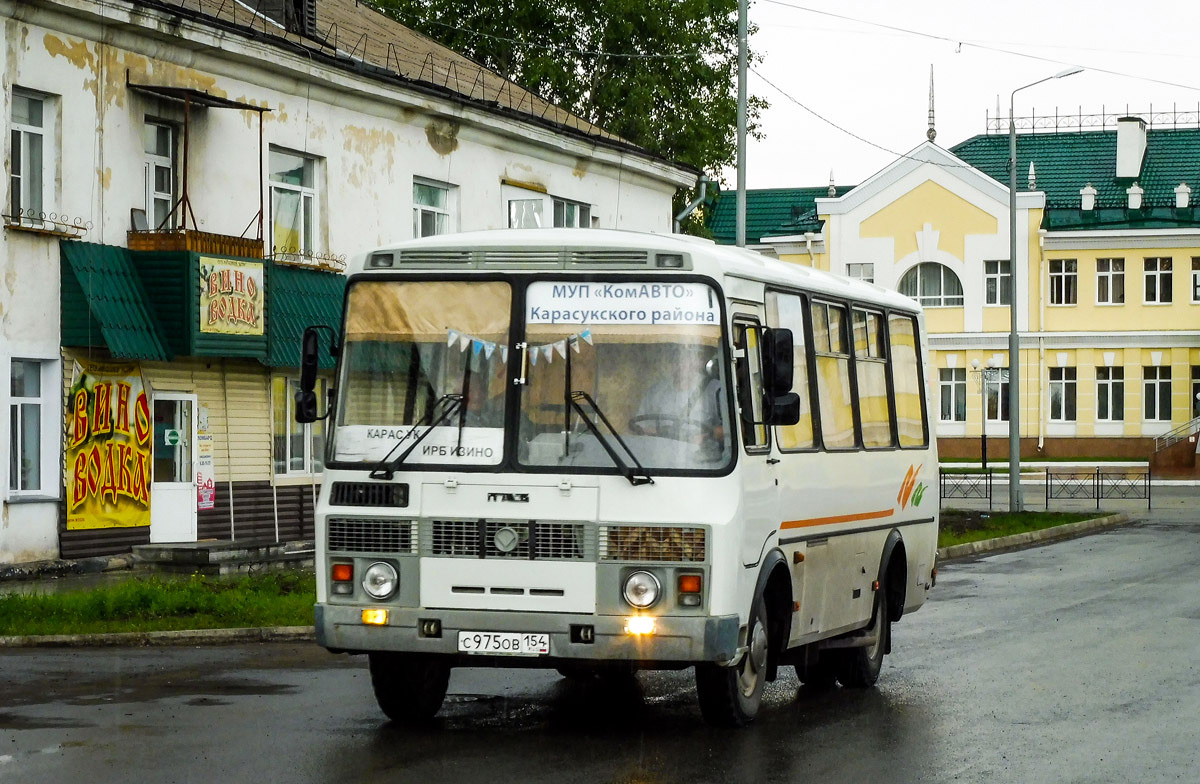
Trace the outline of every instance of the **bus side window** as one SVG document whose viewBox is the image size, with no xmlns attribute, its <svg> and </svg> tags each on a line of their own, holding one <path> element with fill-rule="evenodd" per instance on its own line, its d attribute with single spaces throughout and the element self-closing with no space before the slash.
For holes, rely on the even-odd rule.
<svg viewBox="0 0 1200 784">
<path fill-rule="evenodd" d="M 863 441 L 863 445 L 868 448 L 884 448 L 893 446 L 891 414 L 888 395 L 887 362 L 883 324 L 883 314 L 879 312 L 853 309 L 853 328 L 857 386 Z"/>
<path fill-rule="evenodd" d="M 847 310 L 845 306 L 813 301 L 810 308 L 813 331 L 813 348 L 816 359 L 817 385 L 822 438 L 827 449 L 853 449 L 856 445 L 854 414 L 850 378 L 850 349 L 847 334 Z"/>
<path fill-rule="evenodd" d="M 792 331 L 794 346 L 793 358 L 794 370 L 794 381 L 792 389 L 800 398 L 800 420 L 794 425 L 776 427 L 776 436 L 779 448 L 783 451 L 810 449 L 815 446 L 811 401 L 811 395 L 802 303 L 800 295 L 769 291 L 767 295 L 767 322 L 770 327 L 781 327 Z"/>
<path fill-rule="evenodd" d="M 893 380 L 900 447 L 922 447 L 928 445 L 928 425 L 922 398 L 922 382 L 920 357 L 918 352 L 916 323 L 913 317 L 903 314 L 891 313 L 888 318 Z"/>
<path fill-rule="evenodd" d="M 739 321 L 734 323 L 734 345 L 742 354 L 741 358 L 735 360 L 738 402 L 742 427 L 744 445 L 749 452 L 769 447 L 767 426 L 762 423 L 764 419 L 763 400 L 763 371 L 759 340 L 759 326 L 755 323 Z"/>
</svg>

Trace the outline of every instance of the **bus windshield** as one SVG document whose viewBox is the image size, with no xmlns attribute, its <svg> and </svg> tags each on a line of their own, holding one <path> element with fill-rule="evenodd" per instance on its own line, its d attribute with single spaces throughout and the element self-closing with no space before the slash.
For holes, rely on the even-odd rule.
<svg viewBox="0 0 1200 784">
<path fill-rule="evenodd" d="M 383 459 L 401 440 L 412 443 L 432 424 L 438 424 L 405 459 L 405 464 L 444 463 L 495 465 L 503 460 L 505 398 L 512 295 L 509 283 L 493 281 L 365 281 L 354 284 L 349 294 L 336 420 L 332 448 L 334 461 L 373 462 Z M 449 395 L 461 402 L 448 417 L 441 417 Z"/>
<path fill-rule="evenodd" d="M 526 293 L 525 325 L 529 356 L 528 378 L 522 392 L 518 460 L 529 467 L 612 467 L 612 451 L 638 461 L 647 471 L 679 469 L 710 470 L 723 468 L 730 459 L 731 443 L 725 373 L 721 353 L 721 322 L 716 292 L 705 284 L 664 282 L 567 283 L 543 281 L 530 284 Z"/>
<path fill-rule="evenodd" d="M 730 463 L 732 443 L 719 299 L 712 287 L 695 282 L 531 282 L 524 289 L 524 340 L 516 345 L 511 321 L 513 288 L 507 281 L 359 281 L 349 291 L 332 452 L 334 462 L 373 463 L 402 454 L 404 466 L 429 465 L 497 466 L 505 460 L 506 425 L 515 428 L 516 461 L 527 470 L 592 470 L 609 474 L 639 465 L 645 470 L 719 471 Z"/>
</svg>

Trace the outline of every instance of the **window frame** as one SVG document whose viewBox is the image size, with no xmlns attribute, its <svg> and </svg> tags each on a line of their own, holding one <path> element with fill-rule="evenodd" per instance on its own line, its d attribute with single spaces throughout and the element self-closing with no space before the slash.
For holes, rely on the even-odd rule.
<svg viewBox="0 0 1200 784">
<path fill-rule="evenodd" d="M 873 451 L 892 449 L 897 446 L 897 429 L 891 368 L 890 334 L 887 326 L 887 314 L 880 308 L 851 303 L 850 312 L 850 348 L 853 358 L 853 399 L 858 429 L 857 438 L 863 449 Z M 888 439 L 887 443 L 868 444 L 866 422 L 864 418 L 862 375 L 859 370 L 869 366 L 878 366 L 883 368 L 884 388 L 884 401 L 886 410 Z M 858 350 L 857 333 L 861 315 L 866 330 L 865 353 L 860 354 Z M 872 330 L 871 325 L 873 316 L 878 318 L 877 328 Z"/>
<path fill-rule="evenodd" d="M 1200 304 L 1200 257 L 1191 257 L 1191 304 Z"/>
<path fill-rule="evenodd" d="M 742 446 L 746 454 L 758 454 L 770 452 L 772 444 L 772 428 L 765 423 L 764 395 L 765 391 L 765 366 L 761 351 L 762 324 L 757 316 L 744 312 L 733 313 L 731 321 L 734 353 L 734 374 L 738 405 L 736 409 L 739 420 Z M 743 406 L 749 404 L 749 420 L 743 411 Z M 747 336 L 751 334 L 755 335 L 753 346 Z"/>
<path fill-rule="evenodd" d="M 870 283 L 874 283 L 874 262 L 850 262 L 846 264 L 846 276 L 855 279 L 864 281 Z"/>
<path fill-rule="evenodd" d="M 38 405 L 39 409 L 37 429 L 38 437 L 38 487 L 16 487 L 13 482 L 17 464 L 13 462 L 13 451 L 19 450 L 18 434 L 7 432 L 9 445 L 6 449 L 9 466 L 2 496 L 6 493 L 9 501 L 28 500 L 54 500 L 60 497 L 62 491 L 54 485 L 62 479 L 58 474 L 62 467 L 56 445 L 61 437 L 62 391 L 58 370 L 60 359 L 51 357 L 31 355 L 16 355 L 0 362 L 5 378 L 1 400 L 6 400 L 4 419 L 0 426 L 0 432 L 11 430 L 13 416 L 23 405 Z M 20 362 L 37 365 L 38 394 L 17 396 L 12 394 L 14 364 Z"/>
<path fill-rule="evenodd" d="M 268 205 L 271 214 L 268 221 L 269 233 L 269 246 L 272 256 L 281 255 L 307 256 L 318 253 L 321 209 L 320 189 L 322 181 L 321 172 L 321 158 L 305 152 L 297 151 L 270 144 L 267 157 L 267 171 Z M 279 249 L 275 242 L 275 195 L 276 190 L 300 195 L 300 214 L 301 227 L 299 231 L 301 246 L 294 249 Z M 288 183 L 274 179 L 271 162 L 271 158 L 274 152 L 299 158 L 311 164 L 312 186 L 307 186 Z M 304 206 L 307 199 L 309 206 L 308 213 L 311 217 L 311 225 L 306 224 Z M 304 247 L 306 238 L 309 247 Z"/>
<path fill-rule="evenodd" d="M 1048 421 L 1058 423 L 1076 423 L 1078 416 L 1077 375 L 1077 368 L 1073 366 L 1048 367 Z M 1056 392 L 1058 393 L 1057 406 L 1055 396 Z"/>
<path fill-rule="evenodd" d="M 1096 259 L 1096 304 L 1108 306 L 1125 305 L 1125 276 L 1126 272 L 1125 259 L 1121 257 L 1104 257 Z M 1119 298 L 1115 296 L 1116 284 L 1119 280 L 1120 290 Z M 1102 296 L 1102 282 L 1107 292 L 1107 296 Z M 1117 264 L 1121 265 L 1119 270 L 1112 268 Z M 1107 268 L 1101 269 L 1103 263 Z"/>
<path fill-rule="evenodd" d="M 148 227 L 152 231 L 174 229 L 176 224 L 176 217 L 174 212 L 175 200 L 175 188 L 177 181 L 175 157 L 176 131 L 173 124 L 147 117 L 144 121 L 144 131 L 150 127 L 165 129 L 169 133 L 167 147 L 169 152 L 165 156 L 147 151 L 143 144 L 145 213 Z M 170 177 L 170 191 L 166 192 L 156 190 L 155 166 L 161 166 L 167 169 Z M 167 205 L 165 225 L 159 225 L 153 208 L 156 200 L 165 198 Z"/>
<path fill-rule="evenodd" d="M 1144 422 L 1172 422 L 1171 398 L 1172 388 L 1172 368 L 1168 365 L 1158 365 L 1156 366 L 1143 366 L 1143 398 L 1142 413 Z M 1162 417 L 1162 408 L 1164 394 L 1166 399 L 1166 418 Z M 1151 416 L 1151 406 L 1155 416 Z"/>
<path fill-rule="evenodd" d="M 308 478 L 320 474 L 324 469 L 326 461 L 327 431 L 324 419 L 311 423 L 298 423 L 295 419 L 294 391 L 299 388 L 299 375 L 275 374 L 271 376 L 271 454 L 272 476 L 283 479 Z M 283 470 L 279 470 L 279 456 L 277 452 L 279 434 L 276 430 L 278 410 L 277 406 L 276 383 L 284 384 L 283 395 L 284 404 L 283 419 L 287 432 L 283 433 Z M 332 383 L 332 378 L 322 375 L 317 377 L 316 390 L 318 411 L 323 410 L 328 400 L 328 393 Z M 302 469 L 292 469 L 292 440 L 298 434 L 295 428 L 299 428 L 303 439 L 304 453 L 301 457 Z M 316 445 L 318 431 L 323 445 L 319 449 Z"/>
<path fill-rule="evenodd" d="M 1071 307 L 1078 305 L 1078 260 L 1073 258 L 1067 259 L 1048 259 L 1049 290 L 1048 305 L 1054 307 Z"/>
<path fill-rule="evenodd" d="M 1096 422 L 1123 422 L 1125 402 L 1124 389 L 1125 383 L 1123 366 L 1096 366 Z M 1109 411 L 1107 416 L 1101 416 L 1101 401 Z M 1116 405 L 1119 399 L 1120 406 Z"/>
<path fill-rule="evenodd" d="M 967 381 L 966 368 L 939 368 L 939 422 L 954 423 L 966 423 L 967 393 Z M 943 404 L 949 391 L 952 418 L 947 419 L 942 416 Z M 948 371 L 953 377 L 948 379 L 944 376 Z M 961 418 L 957 416 L 960 405 L 962 414 Z M 961 379 L 957 375 L 961 373 Z"/>
<path fill-rule="evenodd" d="M 1143 305 L 1168 305 L 1173 303 L 1173 257 L 1160 257 L 1144 257 L 1143 262 L 1143 270 L 1144 293 Z M 1154 281 L 1154 299 L 1151 298 L 1151 281 Z M 1163 299 L 1164 289 L 1166 295 Z M 1151 264 L 1155 266 L 1151 270 Z"/>
<path fill-rule="evenodd" d="M 773 436 L 776 447 L 781 453 L 801 453 L 822 451 L 818 405 L 814 376 L 813 353 L 808 349 L 812 345 L 808 293 L 774 287 L 765 289 L 764 300 L 764 310 L 768 328 L 781 328 L 792 330 L 794 351 L 793 356 L 794 377 L 792 391 L 798 394 L 801 400 L 802 417 L 807 412 L 811 434 L 811 441 L 807 446 L 785 447 L 779 431 L 792 426 L 775 425 Z M 775 298 L 794 297 L 799 301 L 799 324 L 789 323 L 778 317 L 780 310 L 777 300 L 773 305 L 770 299 Z M 773 311 L 777 318 L 771 319 Z"/>
<path fill-rule="evenodd" d="M 1010 379 L 1009 366 L 992 368 L 984 377 L 984 396 L 985 406 L 983 414 L 986 422 L 998 423 L 1009 422 L 1011 417 L 1009 409 L 1009 389 Z M 997 417 L 990 417 L 989 412 L 993 389 L 998 396 L 996 408 Z"/>
<path fill-rule="evenodd" d="M 450 233 L 457 231 L 457 185 L 422 177 L 414 176 L 412 179 L 413 239 Z M 445 208 L 418 202 L 417 195 L 418 186 L 437 189 L 444 193 Z M 434 218 L 435 230 L 432 234 L 423 233 L 421 227 L 424 212 L 445 219 L 440 230 L 436 230 L 437 217 Z"/>
<path fill-rule="evenodd" d="M 984 306 L 1009 307 L 1012 303 L 1012 282 L 1011 261 L 1007 259 L 984 260 L 985 283 L 984 298 Z M 995 265 L 994 272 L 991 265 Z"/>
<path fill-rule="evenodd" d="M 591 205 L 586 203 L 552 196 L 552 228 L 591 228 Z M 573 208 L 575 225 L 568 225 L 566 219 L 568 208 Z M 562 221 L 560 225 L 560 210 L 562 214 Z"/>
<path fill-rule="evenodd" d="M 53 95 L 15 86 L 10 91 L 8 121 L 9 184 L 7 198 L 9 221 L 19 224 L 27 221 L 39 226 L 43 215 L 55 211 L 54 167 L 59 155 L 55 142 L 57 137 L 56 120 L 57 107 Z M 37 204 L 31 197 L 32 182 L 28 167 L 30 140 L 34 135 L 40 139 L 41 166 Z M 40 108 L 40 125 L 35 126 L 28 123 L 17 123 L 14 113 L 17 96 L 38 103 Z M 21 169 L 13 162 L 15 158 Z M 17 193 L 14 204 L 14 189 Z"/>
<path fill-rule="evenodd" d="M 897 288 L 902 295 L 912 298 L 926 308 L 951 307 L 965 307 L 965 294 L 959 276 L 946 265 L 936 262 L 922 262 L 913 266 L 902 275 Z M 925 295 L 921 293 L 924 288 L 924 282 L 926 274 L 932 274 L 936 268 L 938 276 L 937 295 Z M 915 275 L 916 294 L 905 294 L 905 283 L 911 275 Z M 947 283 L 951 279 L 957 288 L 957 293 L 946 293 Z"/>
</svg>

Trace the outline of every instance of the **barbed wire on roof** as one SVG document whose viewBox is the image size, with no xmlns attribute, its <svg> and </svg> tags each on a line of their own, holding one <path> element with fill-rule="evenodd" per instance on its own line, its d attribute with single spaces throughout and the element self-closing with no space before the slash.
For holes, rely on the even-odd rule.
<svg viewBox="0 0 1200 784">
<path fill-rule="evenodd" d="M 1116 127 L 1118 120 L 1124 117 L 1139 117 L 1150 127 L 1168 127 L 1172 129 L 1200 127 L 1200 101 L 1194 109 L 1179 109 L 1177 104 L 1173 104 L 1170 110 L 1154 110 L 1152 103 L 1147 111 L 1131 111 L 1127 105 L 1123 112 L 1114 113 L 1102 106 L 1099 113 L 1083 114 L 1082 109 L 1076 114 L 1061 114 L 1056 110 L 1053 115 L 1030 115 L 1013 117 L 1012 122 L 1016 128 L 1034 132 L 1041 131 L 1050 132 L 1100 130 Z M 1008 118 L 999 114 L 994 115 L 988 112 L 986 116 L 986 132 L 1007 133 L 1009 128 Z"/>
</svg>

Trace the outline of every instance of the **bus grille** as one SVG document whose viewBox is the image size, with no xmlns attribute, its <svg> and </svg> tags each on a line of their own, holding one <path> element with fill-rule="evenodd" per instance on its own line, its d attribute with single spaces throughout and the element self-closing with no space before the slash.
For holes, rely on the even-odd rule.
<svg viewBox="0 0 1200 784">
<path fill-rule="evenodd" d="M 329 504 L 347 506 L 380 507 L 406 507 L 408 503 L 408 484 L 392 484 L 356 482 L 336 482 L 332 485 Z"/>
<path fill-rule="evenodd" d="M 586 560 L 589 554 L 587 538 L 588 529 L 584 524 L 529 521 L 509 521 L 433 520 L 429 527 L 429 539 L 425 549 L 430 555 L 448 557 L 480 557 L 493 559 Z M 497 542 L 497 533 L 508 527 L 516 534 L 514 545 L 507 551 L 501 550 Z"/>
<path fill-rule="evenodd" d="M 602 526 L 599 533 L 599 560 L 622 561 L 703 562 L 706 558 L 706 529 L 697 527 L 627 526 Z"/>
<path fill-rule="evenodd" d="M 408 520 L 362 519 L 328 519 L 328 547 L 330 551 L 345 552 L 416 553 L 417 538 L 415 534 L 416 521 Z"/>
</svg>

